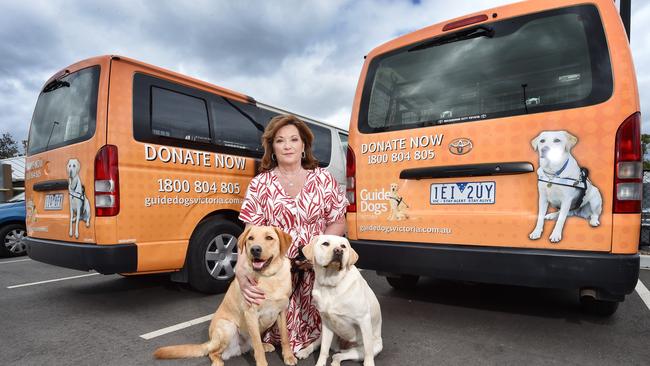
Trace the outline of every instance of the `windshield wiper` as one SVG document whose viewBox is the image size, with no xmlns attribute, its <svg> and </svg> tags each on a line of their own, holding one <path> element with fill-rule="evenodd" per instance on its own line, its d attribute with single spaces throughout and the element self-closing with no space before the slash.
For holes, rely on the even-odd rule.
<svg viewBox="0 0 650 366">
<path fill-rule="evenodd" d="M 494 37 L 495 33 L 494 29 L 490 27 L 486 26 L 479 26 L 477 27 L 461 31 L 451 34 L 439 37 L 429 41 L 420 44 L 409 49 L 408 52 L 416 51 L 442 45 L 459 41 L 481 37 L 486 37 L 490 38 Z"/>
<path fill-rule="evenodd" d="M 53 132 L 55 128 L 59 123 L 60 122 L 54 121 L 53 121 L 51 131 L 48 138 L 45 149 L 46 150 L 48 149 L 49 145 Z"/>
<path fill-rule="evenodd" d="M 70 87 L 70 83 L 66 81 L 58 80 L 53 80 L 53 81 L 47 84 L 43 89 L 42 93 L 47 93 L 60 88 L 63 87 Z"/>
</svg>

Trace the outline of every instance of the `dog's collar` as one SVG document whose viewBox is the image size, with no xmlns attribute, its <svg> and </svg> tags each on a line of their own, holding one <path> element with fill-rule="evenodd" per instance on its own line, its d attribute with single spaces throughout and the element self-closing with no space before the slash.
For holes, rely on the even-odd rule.
<svg viewBox="0 0 650 366">
<path fill-rule="evenodd" d="M 550 173 L 546 171 L 546 170 L 542 168 L 542 169 L 546 175 L 552 178 L 555 177 L 559 176 L 566 168 L 568 165 L 570 159 L 567 159 L 563 165 L 558 171 L 554 173 Z"/>
</svg>

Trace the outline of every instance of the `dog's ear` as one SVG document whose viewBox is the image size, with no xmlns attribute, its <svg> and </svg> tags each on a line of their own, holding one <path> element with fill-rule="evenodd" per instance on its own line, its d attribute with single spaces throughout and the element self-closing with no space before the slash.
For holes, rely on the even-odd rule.
<svg viewBox="0 0 650 366">
<path fill-rule="evenodd" d="M 278 227 L 274 227 L 274 229 L 279 238 L 280 244 L 280 254 L 282 255 L 286 255 L 291 244 L 293 239 L 292 239 L 291 235 L 285 232 L 279 228 Z"/>
<path fill-rule="evenodd" d="M 247 238 L 252 226 L 251 225 L 247 225 L 245 229 L 238 239 L 238 249 L 240 254 L 243 254 L 245 249 L 246 242 L 246 238 Z"/>
<path fill-rule="evenodd" d="M 314 236 L 308 244 L 302 247 L 302 251 L 306 258 L 313 263 L 315 258 L 314 257 L 314 246 L 315 244 L 318 240 L 319 236 Z"/>
<path fill-rule="evenodd" d="M 532 140 L 531 139 L 531 144 L 534 151 L 537 151 L 538 149 L 538 145 L 541 138 L 541 133 L 537 136 Z"/>
<path fill-rule="evenodd" d="M 565 134 L 567 139 L 567 143 L 566 150 L 569 151 L 577 144 L 578 140 L 579 139 L 575 136 L 566 131 L 564 131 Z"/>
<path fill-rule="evenodd" d="M 349 249 L 349 258 L 347 263 L 347 267 L 349 267 L 353 265 L 358 261 L 359 257 L 359 256 L 349 243 L 349 242 L 346 238 L 345 240 Z"/>
</svg>

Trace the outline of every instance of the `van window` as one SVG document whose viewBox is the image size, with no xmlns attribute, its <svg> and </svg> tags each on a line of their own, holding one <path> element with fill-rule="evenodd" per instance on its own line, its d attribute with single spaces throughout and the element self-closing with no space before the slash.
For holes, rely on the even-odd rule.
<svg viewBox="0 0 650 366">
<path fill-rule="evenodd" d="M 306 123 L 311 130 L 314 136 L 314 139 L 312 145 L 312 149 L 314 156 L 318 161 L 320 166 L 328 166 L 330 162 L 332 138 L 330 129 L 317 125 L 306 122 Z"/>
<path fill-rule="evenodd" d="M 88 139 L 93 136 L 95 130 L 97 109 L 97 101 L 100 67 L 96 66 L 84 69 L 48 83 L 43 89 L 38 99 L 32 119 L 28 143 L 28 156 L 41 152 L 68 145 Z"/>
<path fill-rule="evenodd" d="M 213 121 L 213 128 L 216 138 L 216 144 L 233 148 L 251 151 L 259 153 L 263 153 L 263 149 L 261 145 L 261 136 L 266 125 L 259 123 L 251 109 L 260 109 L 252 105 L 248 111 L 247 109 L 248 105 L 223 98 L 215 98 L 210 102 Z"/>
<path fill-rule="evenodd" d="M 376 58 L 370 66 L 360 109 L 359 128 L 360 132 L 378 132 L 442 124 L 465 122 L 508 116 L 580 107 L 603 102 L 611 96 L 613 88 L 611 66 L 605 36 L 597 10 L 592 4 L 533 14 L 462 30 L 405 47 Z"/>
<path fill-rule="evenodd" d="M 210 141 L 210 135 L 207 109 L 205 100 L 191 96 L 156 87 L 152 87 L 151 95 L 152 101 L 152 110 L 151 123 L 152 133 L 162 136 L 194 141 Z"/>
</svg>

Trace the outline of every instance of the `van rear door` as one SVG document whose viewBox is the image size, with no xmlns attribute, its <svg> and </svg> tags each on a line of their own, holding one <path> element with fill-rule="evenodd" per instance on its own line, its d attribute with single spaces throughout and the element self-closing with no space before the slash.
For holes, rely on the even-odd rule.
<svg viewBox="0 0 650 366">
<path fill-rule="evenodd" d="M 523 15 L 442 34 L 437 27 L 429 27 L 430 37 L 384 53 L 371 54 L 359 110 L 359 134 L 355 136 L 357 213 L 357 234 L 359 239 L 430 243 L 595 251 L 609 251 L 612 243 L 612 204 L 615 140 L 618 126 L 635 111 L 620 107 L 619 99 L 613 97 L 613 77 L 606 37 L 598 9 L 593 5 L 580 5 Z M 566 222 L 560 212 L 560 207 L 566 207 Z"/>
<path fill-rule="evenodd" d="M 106 101 L 110 58 L 103 57 L 89 60 L 71 66 L 56 75 L 48 81 L 40 93 L 33 116 L 30 129 L 26 162 L 27 220 L 28 237 L 72 242 L 95 243 L 94 166 L 96 153 L 106 142 Z"/>
</svg>

